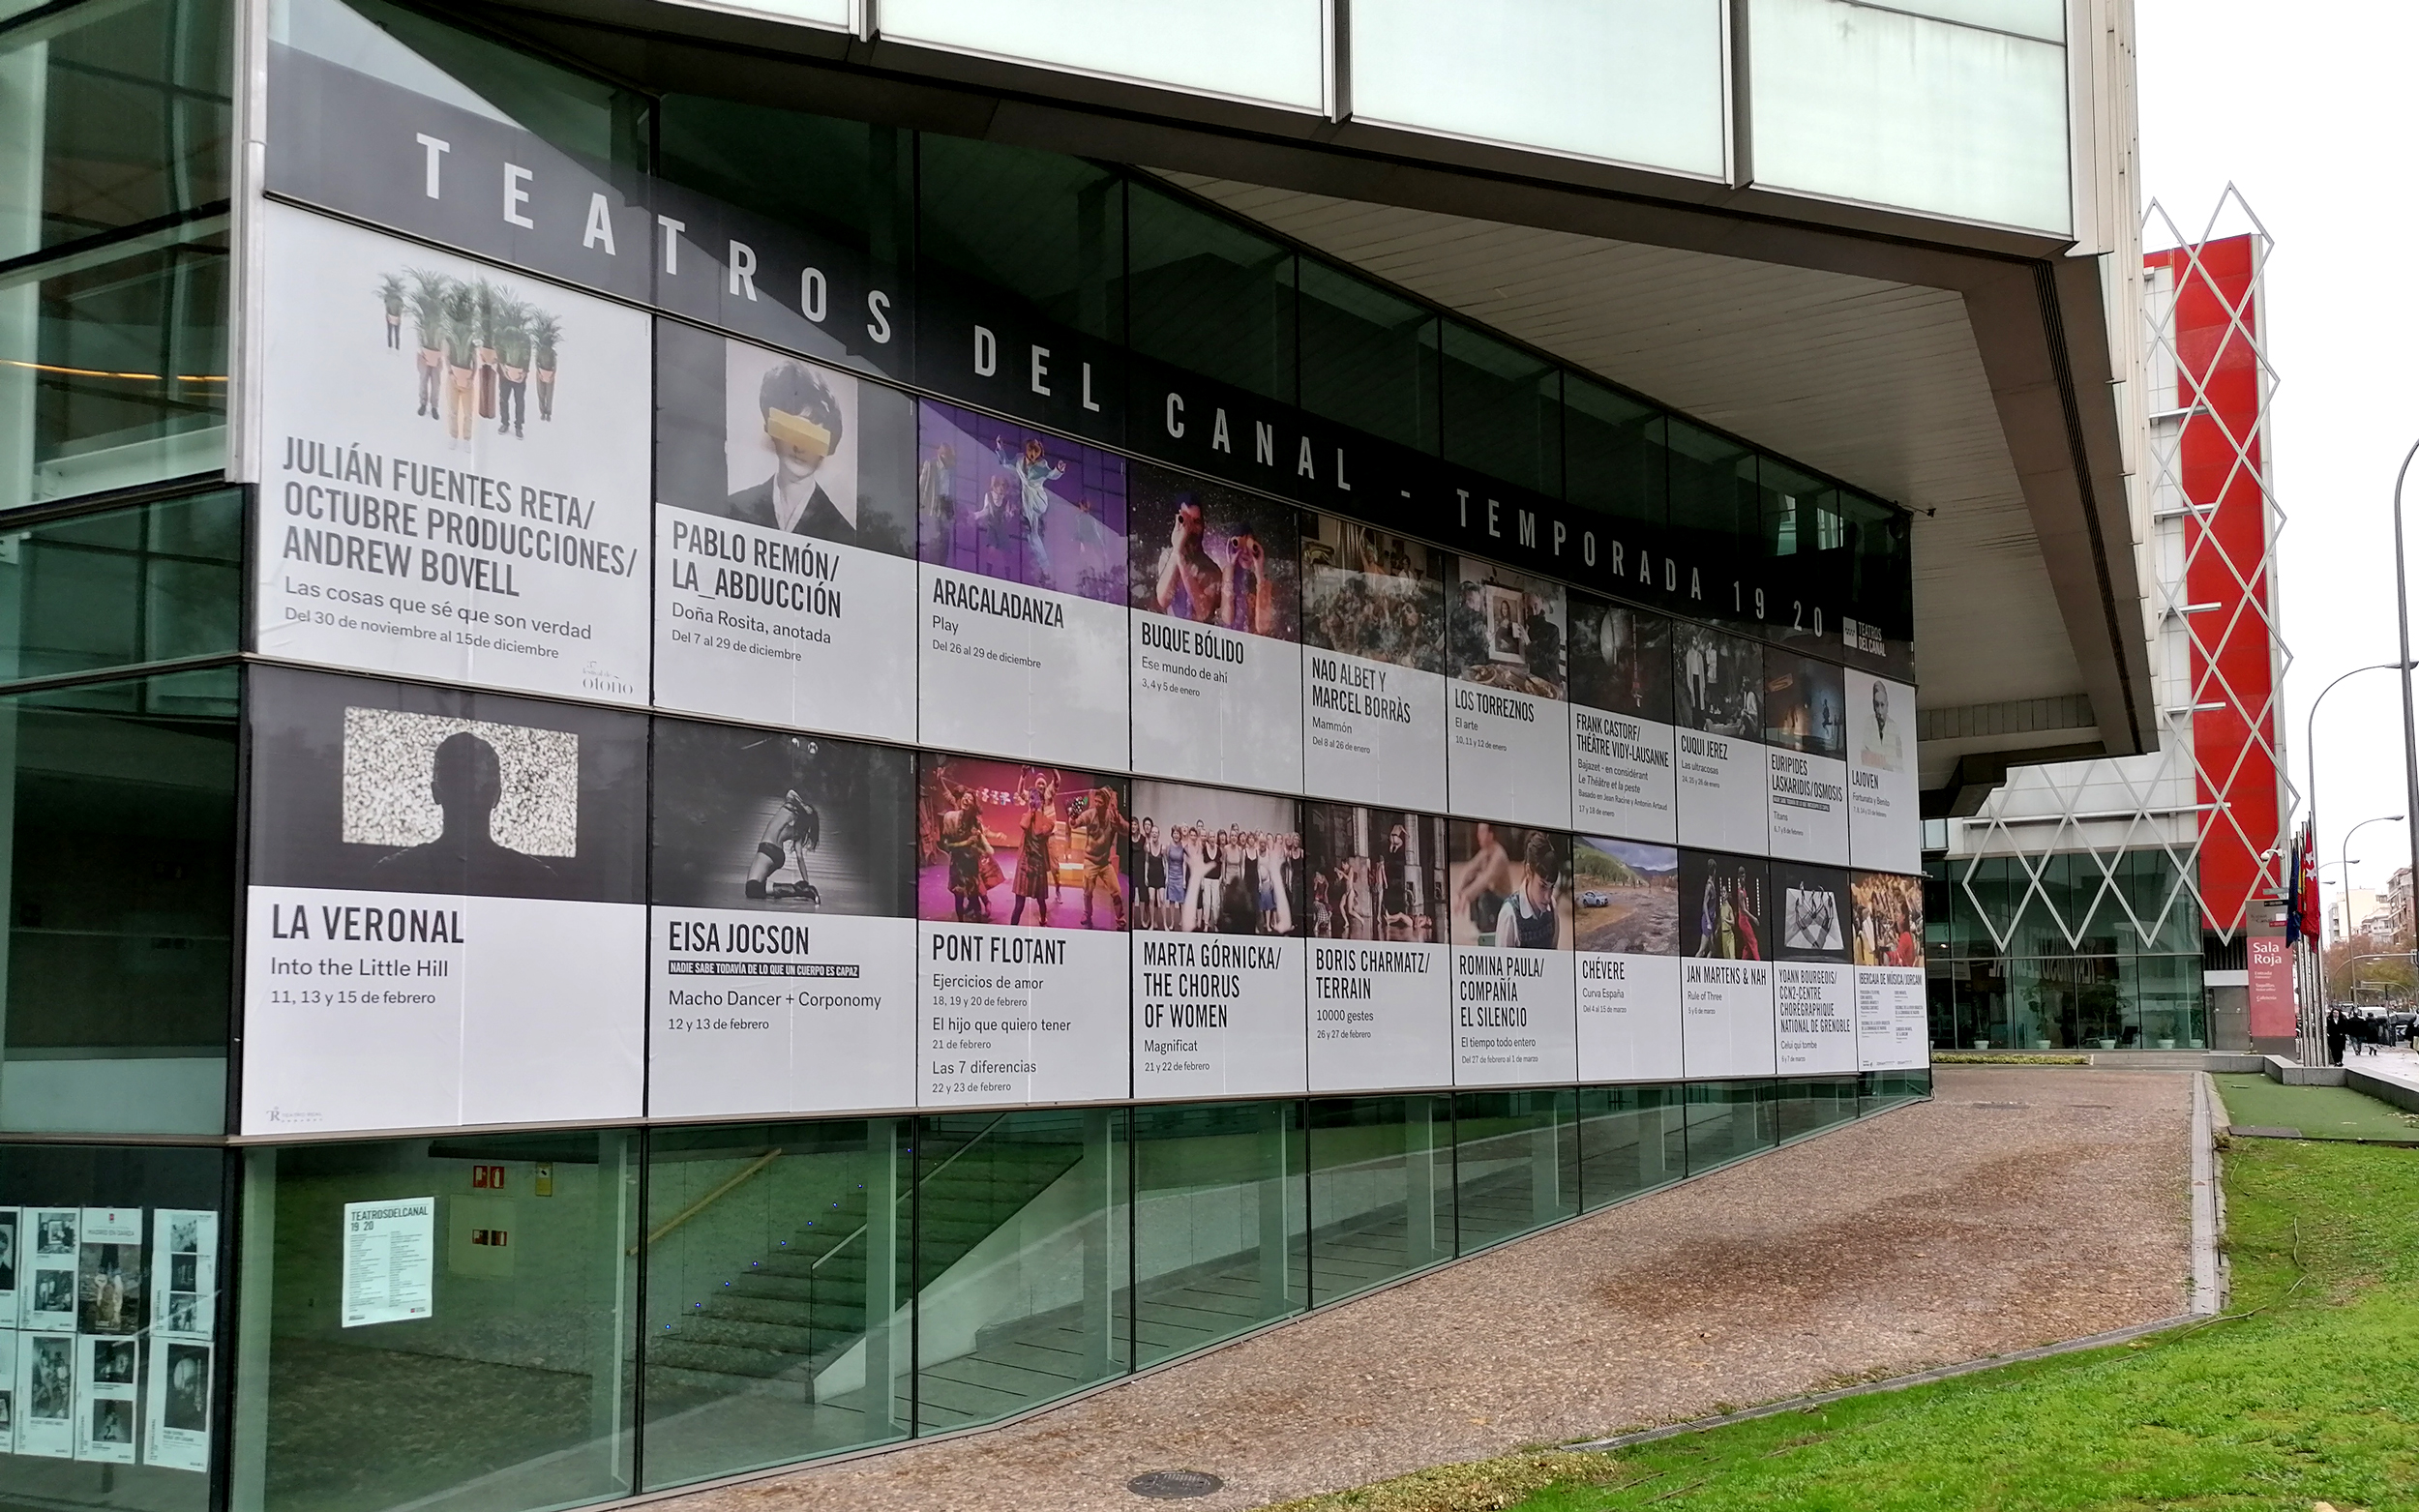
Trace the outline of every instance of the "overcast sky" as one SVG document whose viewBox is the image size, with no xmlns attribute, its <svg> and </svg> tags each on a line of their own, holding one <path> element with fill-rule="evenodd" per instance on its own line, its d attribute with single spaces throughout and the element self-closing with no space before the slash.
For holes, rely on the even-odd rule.
<svg viewBox="0 0 2419 1512">
<path fill-rule="evenodd" d="M 2310 701 L 2341 671 L 2397 657 L 2390 503 L 2396 469 L 2419 429 L 2419 276 L 2407 267 L 2419 243 L 2419 201 L 2409 192 L 2419 158 L 2408 60 L 2419 55 L 2419 7 L 2380 4 L 2307 8 L 2236 0 L 2136 0 L 2143 196 L 2160 201 L 2188 236 L 2196 240 L 2231 181 L 2275 241 L 2266 275 L 2267 351 L 2279 377 L 2270 429 L 2272 480 L 2286 521 L 2280 536 L 2283 627 L 2292 659 L 2285 684 L 2286 754 L 2295 789 L 2308 793 Z M 2354 676 L 2324 700 L 2316 726 L 2322 858 L 2334 858 L 2348 827 L 2364 818 L 2405 813 L 2398 687 L 2391 671 Z M 2352 876 L 2380 890 L 2394 868 L 2410 863 L 2407 825 L 2377 823 L 2354 838 Z M 2419 567 L 2419 465 L 2408 488 L 2414 565 Z M 2154 217 L 2148 244 L 2165 238 Z M 2248 227 L 2222 222 L 2218 234 Z"/>
</svg>

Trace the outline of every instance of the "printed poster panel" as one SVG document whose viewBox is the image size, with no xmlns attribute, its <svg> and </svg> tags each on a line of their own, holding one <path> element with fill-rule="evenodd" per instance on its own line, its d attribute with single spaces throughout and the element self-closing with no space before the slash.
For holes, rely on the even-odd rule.
<svg viewBox="0 0 2419 1512">
<path fill-rule="evenodd" d="M 1843 671 L 1837 666 L 1776 649 L 1767 650 L 1764 697 L 1766 756 L 1769 770 L 1769 848 L 1775 857 L 1844 865 L 1849 855 L 1849 811 Z"/>
<path fill-rule="evenodd" d="M 76 1279 L 79 1258 L 77 1233 L 81 1213 L 80 1208 L 23 1208 L 25 1227 L 30 1230 L 32 1258 L 20 1299 L 22 1325 L 29 1330 L 73 1332 L 76 1325 Z"/>
<path fill-rule="evenodd" d="M 1577 1075 L 1582 1082 L 1676 1081 L 1683 1077 L 1680 938 L 1680 856 L 1673 846 L 1585 835 L 1574 837 Z"/>
<path fill-rule="evenodd" d="M 1845 673 L 1845 700 L 1849 725 L 1848 766 L 1851 862 L 1857 867 L 1910 874 L 1921 871 L 1922 847 L 1919 785 L 1915 759 L 1915 689 L 1854 669 Z"/>
<path fill-rule="evenodd" d="M 917 947 L 920 1002 L 919 1106 L 948 1107 L 1109 1100 L 1130 1096 L 1128 1012 L 1129 952 L 1125 853 L 1132 829 L 1122 778 L 1024 763 L 926 754 L 921 757 L 917 815 Z"/>
<path fill-rule="evenodd" d="M 206 1473 L 209 1468 L 212 1367 L 210 1344 L 156 1338 L 150 1349 L 150 1379 L 144 1396 L 145 1420 L 142 1462 L 156 1467 Z"/>
<path fill-rule="evenodd" d="M 1777 1063 L 1772 971 L 1766 940 L 1770 879 L 1765 860 L 1684 849 L 1681 855 L 1681 988 L 1684 1071 L 1689 1080 L 1774 1075 Z"/>
<path fill-rule="evenodd" d="M 207 1341 L 213 1334 L 215 1318 L 217 1251 L 219 1215 L 211 1210 L 158 1209 L 153 1215 L 153 1251 L 150 1273 L 152 1333 L 154 1337 Z"/>
<path fill-rule="evenodd" d="M 805 735 L 667 721 L 655 725 L 648 1103 L 651 1115 L 672 1117 L 909 1108 L 915 1103 L 915 757 L 904 750 Z"/>
<path fill-rule="evenodd" d="M 656 327 L 655 703 L 743 720 L 907 741 L 915 735 L 914 404 L 906 395 L 842 372 L 667 320 Z"/>
<path fill-rule="evenodd" d="M 1549 831 L 1453 818 L 1448 826 L 1453 967 L 1454 1081 L 1457 1085 L 1527 1084 L 1572 1081 L 1576 1074 L 1573 950 L 1575 935 L 1569 837 Z"/>
<path fill-rule="evenodd" d="M 435 1197 L 423 1197 L 344 1203 L 340 1305 L 341 1326 L 352 1328 L 433 1317 Z"/>
<path fill-rule="evenodd" d="M 1446 820 L 1401 810 L 1313 803 L 1304 806 L 1303 833 L 1308 890 L 1310 971 L 1308 1069 L 1312 1092 L 1429 1088 L 1450 1085 L 1453 1067 Z"/>
<path fill-rule="evenodd" d="M 1358 800 L 1413 811 L 1440 812 L 1447 807 L 1446 767 L 1445 582 L 1451 557 L 1429 546 L 1333 516 L 1312 515 L 1302 548 L 1305 732 L 1304 789 L 1317 796 Z"/>
<path fill-rule="evenodd" d="M 1448 618 L 1449 740 L 1448 753 L 1449 806 L 1455 812 L 1521 823 L 1567 828 L 1570 810 L 1570 754 L 1565 657 L 1567 608 L 1564 586 L 1469 556 L 1456 561 Z"/>
<path fill-rule="evenodd" d="M 1065 438 L 941 403 L 922 401 L 918 421 L 919 739 L 928 744 L 1119 771 L 1129 762 L 1126 517 L 1127 464 L 1123 459 Z"/>
<path fill-rule="evenodd" d="M 134 1336 L 143 1331 L 145 1292 L 142 1209 L 82 1208 L 78 1228 L 79 1249 L 75 1327 L 80 1334 Z"/>
<path fill-rule="evenodd" d="M 1770 845 L 1766 794 L 1771 776 L 1759 737 L 1763 725 L 1763 645 L 1688 622 L 1675 622 L 1673 639 L 1676 790 L 1680 840 L 1683 845 L 1758 855 L 1767 853 Z"/>
<path fill-rule="evenodd" d="M 1858 1066 L 1863 1071 L 1921 1070 L 1929 1065 L 1929 1022 L 1924 953 L 1923 879 L 1919 876 L 1859 872 L 1852 878 Z"/>
<path fill-rule="evenodd" d="M 0 1327 L 0 1455 L 16 1453 L 17 1425 L 20 1417 L 19 1374 L 19 1334 L 12 1327 Z"/>
<path fill-rule="evenodd" d="M 74 1457 L 79 1461 L 117 1465 L 135 1464 L 137 1373 L 142 1342 L 131 1334 L 121 1337 L 78 1336 Z"/>
<path fill-rule="evenodd" d="M 21 1210 L 14 1207 L 0 1207 L 0 1328 L 14 1328 L 19 1322 L 19 1289 L 20 1263 L 26 1255 Z M 13 1389 L 13 1377 L 0 1372 L 0 1390 Z"/>
<path fill-rule="evenodd" d="M 1570 637 L 1568 649 L 1573 823 L 1616 835 L 1669 844 L 1677 834 L 1677 798 L 1673 753 L 1671 655 L 1673 623 L 1667 618 L 1572 590 L 1569 595 Z"/>
<path fill-rule="evenodd" d="M 1299 792 L 1302 783 L 1302 655 L 1300 642 L 1299 521 L 1295 507 L 1138 461 L 1131 466 L 1128 515 L 1132 760 L 1135 770 L 1284 792 Z"/>
<path fill-rule="evenodd" d="M 1139 780 L 1133 786 L 1132 926 L 1133 1095 L 1137 1098 L 1296 1094 L 1306 1090 L 1303 847 L 1296 800 Z M 1170 856 L 1178 861 L 1182 886 L 1170 884 Z"/>
<path fill-rule="evenodd" d="M 1858 1070 L 1854 982 L 1848 934 L 1852 913 L 1848 874 L 1842 870 L 1774 861 L 1771 871 L 1772 897 L 1778 922 L 1778 939 L 1773 966 L 1777 1069 L 1781 1076 L 1851 1074 Z"/>
<path fill-rule="evenodd" d="M 17 1335 L 16 1403 L 19 1408 L 15 1452 L 20 1455 L 64 1459 L 74 1458 L 76 1445 L 75 1336 L 71 1333 L 27 1332 Z"/>
<path fill-rule="evenodd" d="M 268 294 L 260 374 L 257 644 L 263 654 L 368 671 L 642 704 L 648 687 L 648 318 L 593 297 L 272 203 L 263 208 Z"/>
<path fill-rule="evenodd" d="M 646 724 L 640 715 L 474 693 L 261 667 L 251 681 L 254 801 L 247 932 L 244 1132 L 406 1128 L 632 1117 L 642 1112 Z"/>
</svg>

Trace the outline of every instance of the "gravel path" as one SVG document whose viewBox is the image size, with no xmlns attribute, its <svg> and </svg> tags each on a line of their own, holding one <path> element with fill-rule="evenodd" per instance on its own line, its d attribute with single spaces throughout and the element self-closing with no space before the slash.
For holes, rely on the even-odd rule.
<svg viewBox="0 0 2419 1512">
<path fill-rule="evenodd" d="M 1182 1506 L 1225 1512 L 1539 1442 L 1572 1440 L 2183 1314 L 2191 1271 L 2189 1190 L 2190 1077 L 2170 1072 L 1956 1067 L 1937 1072 L 1936 1098 L 1628 1204 L 1000 1431 L 676 1498 L 680 1512 L 990 1512 L 994 1509 L 1134 1512 L 1150 1505 L 1122 1485 L 1141 1470 L 1187 1467 L 1222 1475 L 1227 1489 Z"/>
</svg>

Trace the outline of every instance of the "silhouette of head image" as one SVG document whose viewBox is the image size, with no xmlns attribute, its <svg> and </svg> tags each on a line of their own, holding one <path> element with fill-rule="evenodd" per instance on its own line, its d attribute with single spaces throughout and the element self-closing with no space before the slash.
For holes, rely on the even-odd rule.
<svg viewBox="0 0 2419 1512">
<path fill-rule="evenodd" d="M 374 867 L 375 883 L 403 890 L 542 896 L 552 891 L 557 875 L 545 861 L 495 842 L 492 832 L 493 815 L 504 795 L 502 761 L 491 742 L 469 731 L 458 731 L 439 741 L 432 755 L 428 791 L 443 815 L 442 831 L 434 840 L 396 851 Z"/>
</svg>

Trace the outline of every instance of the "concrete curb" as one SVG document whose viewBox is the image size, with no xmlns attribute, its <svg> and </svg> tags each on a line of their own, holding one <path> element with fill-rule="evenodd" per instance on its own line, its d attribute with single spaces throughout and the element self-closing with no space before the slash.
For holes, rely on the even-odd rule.
<svg viewBox="0 0 2419 1512">
<path fill-rule="evenodd" d="M 2191 1316 L 2211 1317 L 2223 1310 L 2225 1287 L 2218 1251 L 2220 1230 L 2217 1159 L 2212 1110 L 2217 1101 L 2212 1077 L 2206 1072 L 2195 1077 L 2191 1161 L 2191 1215 L 2193 1269 Z"/>
</svg>

